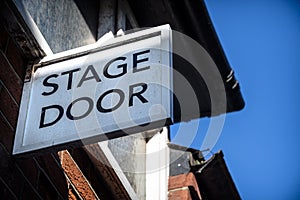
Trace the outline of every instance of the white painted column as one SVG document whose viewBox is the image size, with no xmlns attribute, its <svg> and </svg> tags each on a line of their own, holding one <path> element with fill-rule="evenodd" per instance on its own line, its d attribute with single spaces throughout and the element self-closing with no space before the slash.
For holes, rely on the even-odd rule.
<svg viewBox="0 0 300 200">
<path fill-rule="evenodd" d="M 169 149 L 167 143 L 169 142 L 168 137 L 168 129 L 164 127 L 162 133 L 158 133 L 151 138 L 148 142 L 146 146 L 146 153 L 147 151 L 146 158 L 146 200 L 154 200 L 152 199 L 161 200 L 167 200 L 168 187 L 169 167 Z"/>
</svg>

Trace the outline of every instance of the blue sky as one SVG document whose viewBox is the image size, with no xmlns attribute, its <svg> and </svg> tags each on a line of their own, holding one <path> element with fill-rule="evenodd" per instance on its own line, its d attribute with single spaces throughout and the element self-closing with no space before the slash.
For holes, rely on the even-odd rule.
<svg viewBox="0 0 300 200">
<path fill-rule="evenodd" d="M 246 107 L 240 112 L 227 114 L 223 131 L 213 151 L 223 149 L 229 169 L 242 198 L 248 200 L 270 199 L 275 200 L 295 200 L 300 199 L 300 145 L 300 121 L 299 117 L 300 105 L 300 0 L 254 0 L 250 1 L 240 0 L 230 0 L 226 1 L 214 0 L 206 0 L 209 12 L 218 35 L 227 57 L 240 83 L 243 96 L 246 102 Z M 191 147 L 199 148 L 203 138 L 203 133 L 207 128 L 207 118 L 200 121 L 199 131 Z"/>
</svg>

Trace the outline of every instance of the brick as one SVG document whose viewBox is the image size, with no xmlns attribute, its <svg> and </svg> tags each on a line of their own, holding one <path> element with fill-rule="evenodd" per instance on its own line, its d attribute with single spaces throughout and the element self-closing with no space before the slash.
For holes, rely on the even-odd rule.
<svg viewBox="0 0 300 200">
<path fill-rule="evenodd" d="M 35 187 L 37 186 L 37 182 L 39 174 L 39 168 L 37 166 L 36 162 L 31 158 L 25 158 L 17 160 L 17 162 L 20 168 L 26 177 L 32 185 L 34 187 Z"/>
<path fill-rule="evenodd" d="M 59 194 L 56 191 L 53 187 L 49 180 L 47 178 L 42 172 L 41 174 L 38 185 L 38 192 L 42 198 L 44 200 L 49 200 L 58 199 Z"/>
<path fill-rule="evenodd" d="M 81 198 L 79 197 L 78 196 L 72 187 L 71 189 L 70 187 L 68 195 L 68 200 L 76 200 Z"/>
<path fill-rule="evenodd" d="M 192 186 L 196 188 L 198 187 L 198 185 L 195 177 L 193 173 L 189 172 L 191 173 L 186 174 L 182 174 L 175 176 L 170 176 L 169 179 L 168 188 L 169 190 L 179 188 L 188 186 Z"/>
<path fill-rule="evenodd" d="M 7 49 L 6 48 L 9 38 L 9 36 L 6 30 L 3 26 L 4 25 L 0 24 L 0 49 L 4 51 L 3 52 Z"/>
<path fill-rule="evenodd" d="M 47 175 L 53 184 L 62 196 L 68 193 L 68 189 L 67 182 L 64 172 L 62 168 L 57 161 L 58 158 L 55 158 L 55 155 L 51 154 L 45 154 L 43 155 L 38 157 L 37 160 L 39 164 L 39 165 L 44 171 Z"/>
<path fill-rule="evenodd" d="M 42 172 L 39 177 L 33 177 L 37 175 L 35 171 L 36 167 L 32 161 L 32 159 L 21 160 L 15 161 L 5 149 L 4 145 L 0 145 L 0 176 L 6 184 L 18 198 L 30 199 L 58 199 L 58 195 L 56 191 L 48 180 Z M 34 190 L 34 185 L 30 186 L 31 182 L 39 180 L 35 185 L 39 194 L 40 194 L 42 198 L 40 198 Z M 35 169 L 30 169 L 30 167 L 35 168 Z M 27 178 L 25 180 L 24 174 Z M 29 180 L 29 182 L 26 181 Z"/>
<path fill-rule="evenodd" d="M 92 177 L 96 178 L 95 173 L 92 168 L 93 168 L 93 164 L 89 158 L 89 156 L 84 152 L 82 148 L 74 148 L 76 149 L 68 150 L 71 156 L 77 164 L 79 168 L 80 168 L 82 172 L 89 181 L 90 179 L 91 181 Z"/>
<path fill-rule="evenodd" d="M 18 104 L 15 102 L 12 96 L 6 88 L 7 87 L 2 87 L 0 91 L 0 110 L 13 128 L 15 128 L 17 123 L 18 114 L 19 108 Z M 1 81 L 0 83 L 1 85 Z"/>
<path fill-rule="evenodd" d="M 12 152 L 13 143 L 14 137 L 14 132 L 13 128 L 9 125 L 9 123 L 1 111 L 0 112 L 0 143 L 2 143 L 4 145 L 8 152 Z"/>
<path fill-rule="evenodd" d="M 23 190 L 22 195 L 21 193 L 19 197 L 22 197 L 22 199 L 28 199 L 33 200 L 42 199 L 41 195 L 40 197 L 39 195 L 36 190 L 35 192 L 34 190 L 29 184 L 25 184 Z"/>
<path fill-rule="evenodd" d="M 87 178 L 91 184 L 94 188 L 96 192 L 98 192 L 98 188 L 101 188 L 99 187 L 103 188 L 103 182 L 98 180 L 100 179 L 99 178 L 97 172 L 97 168 L 95 166 L 91 165 L 90 166 L 88 169 L 88 174 L 89 174 Z M 103 181 L 105 181 L 104 179 Z"/>
<path fill-rule="evenodd" d="M 82 172 L 89 181 L 94 190 L 100 199 L 111 199 L 113 195 L 120 193 L 121 192 L 116 189 L 111 189 L 108 183 L 111 178 L 112 177 L 104 177 L 102 173 L 107 173 L 107 170 L 105 169 L 106 165 L 105 165 L 101 162 L 94 164 L 91 159 L 91 158 L 83 148 L 78 148 L 71 150 L 73 151 L 68 150 Z M 126 199 L 126 197 L 121 197 L 115 196 L 115 198 L 122 199 Z M 98 152 L 97 152 L 99 156 L 102 153 Z M 111 195 L 111 191 L 114 191 L 114 194 L 112 194 Z M 104 161 L 103 159 L 100 161 Z M 99 169 L 97 168 L 101 168 L 101 170 Z M 120 186 L 118 189 L 121 188 Z M 89 145 L 92 146 L 94 145 Z M 100 173 L 98 172 L 101 171 Z"/>
<path fill-rule="evenodd" d="M 25 179 L 23 175 L 18 169 L 15 164 L 14 160 L 13 160 L 5 149 L 1 144 L 0 147 L 0 156 L 1 160 L 0 165 L 0 176 L 3 181 L 7 186 L 8 187 L 12 190 L 14 194 L 19 194 L 22 192 L 25 181 Z"/>
<path fill-rule="evenodd" d="M 168 199 L 171 200 L 195 200 L 193 199 L 192 198 L 188 187 L 184 188 L 179 190 L 169 191 L 168 195 Z"/>
<path fill-rule="evenodd" d="M 193 198 L 197 197 L 200 199 L 201 199 L 201 195 L 199 189 L 196 179 L 193 173 L 189 172 L 191 173 L 186 174 L 182 174 L 174 176 L 170 176 L 169 179 L 168 186 L 169 194 L 171 194 L 171 193 L 176 196 L 179 193 L 175 191 L 181 191 L 188 190 L 190 195 L 194 196 L 193 197 Z M 173 192 L 174 192 L 176 193 L 173 194 Z M 174 196 L 175 200 L 177 197 L 175 198 Z M 187 189 L 182 189 L 185 188 Z M 184 191 L 183 193 L 185 193 Z"/>
<path fill-rule="evenodd" d="M 5 85 L 9 92 L 13 97 L 15 101 L 19 104 L 21 99 L 22 90 L 23 84 L 23 82 L 15 71 L 9 63 L 2 51 L 0 51 L 0 78 L 4 85 Z"/>
<path fill-rule="evenodd" d="M 68 151 L 72 157 L 76 162 L 77 163 L 78 163 L 79 168 L 83 168 L 87 169 L 91 167 L 92 164 L 93 166 L 93 164 L 89 158 L 89 157 L 86 153 L 82 148 L 73 148 L 75 149 L 68 150 Z"/>
<path fill-rule="evenodd" d="M 17 198 L 12 192 L 2 181 L 1 179 L 0 182 L 0 199 L 17 199 Z"/>
<path fill-rule="evenodd" d="M 5 183 L 4 185 L 11 190 L 10 193 L 14 194 L 18 199 L 22 197 L 24 197 L 24 199 L 37 199 L 35 193 L 34 195 L 33 186 L 28 185 L 30 184 L 26 179 L 27 178 L 29 181 L 32 176 L 32 174 L 27 176 L 19 165 L 19 164 L 16 163 L 15 158 L 11 157 L 11 155 L 6 151 L 4 146 L 0 144 L 0 173 L 1 181 Z M 28 162 L 24 162 L 23 165 L 27 165 L 28 168 L 33 166 L 28 164 Z M 9 198 L 1 198 L 2 195 L 0 193 L 0 199 L 11 199 Z M 31 197 L 33 198 L 25 198 L 26 196 Z M 27 177 L 25 179 L 24 175 Z M 20 163 L 20 161 L 17 162 Z"/>
<path fill-rule="evenodd" d="M 6 56 L 11 65 L 14 69 L 15 71 L 22 80 L 23 80 L 25 76 L 26 66 L 26 62 L 24 59 L 25 57 L 17 46 L 14 42 L 13 40 L 9 40 L 8 43 L 6 51 Z"/>
<path fill-rule="evenodd" d="M 12 157 L 11 159 L 10 155 L 7 151 L 5 147 L 1 144 L 0 145 L 0 175 L 4 174 L 4 176 L 7 171 L 13 164 Z M 1 175 L 0 177 L 2 177 Z"/>
<path fill-rule="evenodd" d="M 83 199 L 97 199 L 97 197 L 90 185 L 90 184 L 82 173 L 80 169 L 69 153 L 65 150 L 60 152 L 60 157 L 62 161 L 62 166 L 66 174 L 69 178 L 71 182 L 74 186 L 75 188 Z"/>
</svg>

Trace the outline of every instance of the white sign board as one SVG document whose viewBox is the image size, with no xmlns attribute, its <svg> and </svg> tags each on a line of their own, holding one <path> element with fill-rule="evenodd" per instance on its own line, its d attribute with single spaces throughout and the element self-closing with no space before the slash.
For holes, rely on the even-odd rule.
<svg viewBox="0 0 300 200">
<path fill-rule="evenodd" d="M 69 145 L 76 141 L 87 141 L 94 142 L 153 128 L 162 127 L 172 121 L 172 74 L 171 31 L 168 25 L 144 30 L 111 39 L 99 47 L 75 53 L 70 54 L 66 53 L 61 57 L 44 61 L 33 67 L 33 71 L 30 80 L 25 82 L 19 116 L 13 153 L 18 154 L 65 144 Z"/>
</svg>

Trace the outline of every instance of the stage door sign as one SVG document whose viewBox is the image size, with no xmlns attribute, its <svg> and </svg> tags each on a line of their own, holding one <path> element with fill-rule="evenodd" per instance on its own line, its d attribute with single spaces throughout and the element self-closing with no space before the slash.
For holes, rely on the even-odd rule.
<svg viewBox="0 0 300 200">
<path fill-rule="evenodd" d="M 143 30 L 110 39 L 98 47 L 77 52 L 73 50 L 54 55 L 52 59 L 45 59 L 32 67 L 32 72 L 25 82 L 23 92 L 16 133 L 13 154 L 19 154 L 59 146 L 67 146 L 77 142 L 90 143 L 160 127 L 172 123 L 173 104 L 172 99 L 172 43 L 171 30 L 168 25 Z"/>
</svg>

